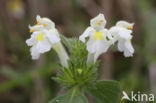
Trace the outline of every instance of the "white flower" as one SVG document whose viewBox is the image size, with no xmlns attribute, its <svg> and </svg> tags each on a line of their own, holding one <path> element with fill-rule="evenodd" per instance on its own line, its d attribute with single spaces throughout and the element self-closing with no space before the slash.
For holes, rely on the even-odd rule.
<svg viewBox="0 0 156 103">
<path fill-rule="evenodd" d="M 26 40 L 26 42 L 28 46 L 32 46 L 33 49 L 31 49 L 31 54 L 33 59 L 38 59 L 39 57 L 40 56 L 36 56 L 35 52 L 36 53 L 38 54 L 48 52 L 51 48 L 51 44 L 50 39 L 49 41 L 49 35 L 53 35 L 55 34 L 50 34 L 50 32 L 46 30 L 42 30 L 44 31 L 37 31 L 32 34 L 30 39 Z M 52 36 L 50 36 L 50 38 L 52 38 L 56 41 L 54 42 L 59 42 L 60 40 L 57 36 L 57 39 L 56 39 Z"/>
<path fill-rule="evenodd" d="M 127 57 L 133 56 L 134 50 L 134 49 L 131 43 L 132 37 L 132 35 L 131 35 L 134 23 L 129 23 L 125 21 L 121 21 L 117 22 L 116 26 L 115 26 L 111 28 L 110 27 L 110 31 L 114 39 L 114 43 L 116 41 L 118 41 L 118 50 L 122 52 L 124 52 L 124 56 Z"/>
<path fill-rule="evenodd" d="M 68 55 L 65 50 L 62 44 L 61 45 L 59 34 L 57 30 L 55 29 L 50 29 L 52 30 L 47 31 L 49 30 L 37 31 L 32 34 L 30 39 L 26 40 L 26 42 L 28 46 L 32 46 L 30 50 L 31 51 L 32 59 L 37 59 L 41 56 L 39 55 L 42 54 L 46 52 L 50 51 L 51 48 L 53 48 L 57 53 L 60 59 L 62 65 L 66 67 L 68 66 L 68 62 L 67 62 L 69 58 Z"/>
<path fill-rule="evenodd" d="M 93 30 L 98 31 L 103 30 L 106 24 L 106 21 L 103 14 L 100 14 L 94 18 L 90 20 L 90 24 L 91 26 L 87 28 L 84 32 L 79 38 L 82 42 L 85 42 L 85 38 L 88 37 Z"/>
<path fill-rule="evenodd" d="M 110 33 L 109 33 L 107 29 L 103 29 L 103 30 L 96 32 L 98 31 L 92 31 L 92 32 L 89 37 L 89 39 L 87 43 L 87 49 L 89 52 L 90 53 L 96 54 L 94 56 L 94 62 L 95 62 L 100 54 L 105 53 L 113 42 L 112 41 L 113 38 L 112 38 Z"/>
<path fill-rule="evenodd" d="M 55 27 L 55 25 L 50 19 L 46 18 L 40 18 L 40 16 L 37 16 L 37 25 L 31 26 L 29 26 L 30 31 L 32 34 L 30 39 L 26 40 L 26 42 L 28 46 L 32 46 L 30 50 L 31 51 L 32 59 L 37 59 L 41 56 L 39 55 L 42 54 L 46 52 L 50 51 L 51 48 L 53 48 L 57 53 L 61 61 L 61 64 L 66 67 L 68 66 L 68 62 L 67 62 L 69 58 L 68 55 L 65 50 L 62 44 L 61 43 L 58 31 L 57 30 Z"/>
<path fill-rule="evenodd" d="M 88 57 L 89 62 L 91 61 L 90 59 L 92 58 L 90 57 L 89 56 L 92 56 L 94 60 L 93 61 L 95 62 L 100 54 L 101 54 L 107 51 L 111 44 L 113 44 L 113 39 L 110 33 L 107 29 L 104 28 L 106 24 L 106 21 L 103 14 L 99 14 L 99 15 L 92 19 L 91 20 L 90 22 L 91 26 L 87 28 L 84 32 L 79 38 L 82 42 L 85 42 L 85 40 L 88 36 L 89 38 L 89 40 L 87 42 L 87 49 L 89 53 L 92 53 L 88 55 Z"/>
</svg>

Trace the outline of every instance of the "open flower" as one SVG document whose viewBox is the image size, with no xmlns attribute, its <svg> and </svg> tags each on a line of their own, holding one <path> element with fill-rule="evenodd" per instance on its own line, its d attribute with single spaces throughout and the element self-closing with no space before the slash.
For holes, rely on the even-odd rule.
<svg viewBox="0 0 156 103">
<path fill-rule="evenodd" d="M 133 56 L 134 50 L 134 49 L 131 43 L 132 37 L 132 35 L 131 35 L 134 23 L 129 23 L 125 21 L 121 21 L 117 22 L 116 26 L 115 26 L 111 28 L 110 27 L 110 31 L 114 38 L 114 42 L 117 41 L 118 41 L 118 50 L 122 52 L 124 52 L 124 56 L 127 57 Z"/>
<path fill-rule="evenodd" d="M 30 39 L 26 40 L 26 42 L 28 46 L 32 46 L 30 50 L 31 51 L 32 59 L 37 59 L 41 56 L 39 55 L 42 54 L 51 50 L 52 47 L 57 53 L 61 61 L 61 64 L 66 67 L 68 66 L 68 63 L 67 62 L 69 58 L 68 55 L 65 50 L 62 44 L 61 43 L 59 35 L 60 35 L 56 28 L 55 29 L 55 25 L 50 19 L 46 18 L 40 18 L 40 16 L 37 16 L 37 25 L 31 26 L 29 26 L 30 31 L 32 34 Z"/>
<path fill-rule="evenodd" d="M 87 38 L 93 30 L 98 31 L 103 30 L 106 24 L 106 22 L 105 18 L 103 14 L 100 14 L 94 18 L 90 20 L 90 25 L 92 26 L 89 26 L 79 38 L 82 42 L 85 42 L 85 38 Z"/>
<path fill-rule="evenodd" d="M 29 38 L 26 42 L 28 46 L 32 46 L 33 49 L 31 49 L 31 54 L 33 59 L 37 59 L 39 58 L 39 54 L 41 53 L 43 53 L 48 52 L 51 48 L 51 44 L 56 43 L 60 41 L 60 38 L 55 35 L 56 34 L 51 34 L 49 31 L 45 30 L 41 31 L 37 31 L 32 34 L 30 40 Z M 35 53 L 36 53 L 38 54 L 37 57 Z M 53 42 L 52 40 L 53 38 Z"/>
<path fill-rule="evenodd" d="M 90 54 L 88 55 L 92 55 L 93 53 L 94 57 L 93 55 L 94 62 L 96 61 L 99 55 L 107 51 L 111 44 L 113 44 L 113 39 L 110 33 L 107 29 L 104 28 L 106 24 L 106 21 L 103 14 L 99 14 L 99 15 L 92 19 L 91 18 L 90 24 L 91 26 L 87 28 L 84 32 L 79 38 L 82 42 L 85 42 L 85 40 L 88 36 L 89 38 L 89 40 L 87 42 L 87 49 Z M 91 59 L 89 56 L 88 59 Z"/>
</svg>

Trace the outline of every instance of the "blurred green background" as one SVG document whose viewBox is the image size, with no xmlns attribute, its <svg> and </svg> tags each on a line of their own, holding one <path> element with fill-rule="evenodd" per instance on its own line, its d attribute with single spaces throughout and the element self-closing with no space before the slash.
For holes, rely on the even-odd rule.
<svg viewBox="0 0 156 103">
<path fill-rule="evenodd" d="M 120 82 L 122 89 L 129 93 L 132 91 L 144 93 L 156 93 L 156 0 L 0 0 L 0 103 L 46 103 L 54 97 L 62 94 L 60 85 L 51 79 L 52 76 L 56 76 L 59 67 L 58 63 L 59 61 L 55 51 L 51 50 L 51 51 L 41 56 L 39 60 L 33 62 L 30 55 L 29 48 L 24 41 L 30 37 L 28 25 L 34 25 L 36 21 L 35 19 L 37 14 L 41 15 L 41 17 L 48 17 L 56 23 L 56 28 L 63 34 L 68 37 L 78 37 L 86 28 L 89 24 L 91 18 L 95 17 L 99 13 L 104 13 L 107 20 L 107 29 L 116 24 L 115 23 L 119 20 L 126 20 L 130 22 L 134 22 L 135 24 L 133 35 L 133 43 L 135 50 L 135 55 L 131 58 L 125 58 L 122 53 L 118 52 L 115 47 L 111 47 L 108 52 L 100 56 L 101 63 L 98 77 L 99 79 L 112 80 L 116 80 Z M 90 103 L 94 101 L 92 97 L 88 97 Z"/>
</svg>

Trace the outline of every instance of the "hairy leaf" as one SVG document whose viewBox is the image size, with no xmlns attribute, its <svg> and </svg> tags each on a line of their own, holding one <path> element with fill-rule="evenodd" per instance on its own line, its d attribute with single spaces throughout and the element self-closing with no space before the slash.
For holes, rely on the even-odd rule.
<svg viewBox="0 0 156 103">
<path fill-rule="evenodd" d="M 114 81 L 97 81 L 95 84 L 91 85 L 90 84 L 88 88 L 87 89 L 88 91 L 100 101 L 100 103 L 118 103 L 119 101 L 119 97 L 121 92 L 120 90 L 120 86 L 118 82 Z"/>
<path fill-rule="evenodd" d="M 77 90 L 73 90 L 69 92 L 63 96 L 60 96 L 55 98 L 48 103 L 88 103 L 88 102 L 85 96 L 81 94 L 82 93 L 75 91 Z"/>
</svg>

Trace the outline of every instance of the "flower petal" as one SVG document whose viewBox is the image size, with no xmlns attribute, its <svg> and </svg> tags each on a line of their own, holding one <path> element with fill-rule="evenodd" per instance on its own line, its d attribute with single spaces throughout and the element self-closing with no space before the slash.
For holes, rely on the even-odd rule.
<svg viewBox="0 0 156 103">
<path fill-rule="evenodd" d="M 120 52 L 124 51 L 125 47 L 125 41 L 123 40 L 119 40 L 117 45 L 118 47 L 118 49 Z"/>
<path fill-rule="evenodd" d="M 98 15 L 92 19 L 91 19 L 90 23 L 91 27 L 92 27 L 98 31 L 102 29 L 104 29 L 105 25 L 106 25 L 106 21 L 104 15 L 100 13 L 99 15 Z"/>
<path fill-rule="evenodd" d="M 103 53 L 107 51 L 110 45 L 110 43 L 109 45 L 106 41 L 102 40 L 104 41 L 100 40 L 102 41 L 96 41 L 91 38 L 91 40 L 90 38 L 88 42 L 87 43 L 87 48 L 88 52 L 93 53 L 97 53 L 98 51 L 98 55 L 99 54 Z"/>
<path fill-rule="evenodd" d="M 124 56 L 127 57 L 133 56 L 134 50 L 134 49 L 130 41 L 127 41 L 122 40 L 118 41 L 118 47 L 119 51 L 124 52 Z"/>
<path fill-rule="evenodd" d="M 52 29 L 49 31 L 45 31 L 47 37 L 50 42 L 50 43 L 54 44 L 55 43 L 60 42 L 60 40 L 58 32 L 56 29 Z"/>
<path fill-rule="evenodd" d="M 125 28 L 120 28 L 118 34 L 120 37 L 120 38 L 127 39 L 125 40 L 129 39 L 133 38 L 132 37 L 131 33 L 133 32 L 131 30 L 123 29 Z"/>
<path fill-rule="evenodd" d="M 33 32 L 38 31 L 39 31 L 44 29 L 43 25 L 38 25 L 30 26 L 29 24 L 29 29 L 35 31 Z"/>
<path fill-rule="evenodd" d="M 31 47 L 30 51 L 31 51 L 32 60 L 33 58 L 34 60 L 39 58 L 40 56 L 40 54 L 37 49 L 36 46 L 32 46 L 34 47 Z"/>
<path fill-rule="evenodd" d="M 134 49 L 130 41 L 126 41 L 125 45 L 127 49 L 127 51 L 131 52 L 128 54 L 132 54 L 129 56 L 132 56 L 134 52 Z"/>
<path fill-rule="evenodd" d="M 92 34 L 94 31 L 95 30 L 91 27 L 88 27 L 84 32 L 79 38 L 79 40 L 82 40 L 80 41 L 85 42 L 85 38 Z"/>
<path fill-rule="evenodd" d="M 115 27 L 111 27 L 109 30 L 109 31 L 111 34 L 114 40 L 113 42 L 116 42 L 119 38 L 118 31 L 119 33 L 119 27 L 113 26 Z"/>
<path fill-rule="evenodd" d="M 36 18 L 36 20 L 40 20 L 41 19 L 40 15 L 37 15 Z"/>
<path fill-rule="evenodd" d="M 31 36 L 31 38 L 26 40 L 27 45 L 29 46 L 33 46 L 36 42 L 35 38 L 36 34 L 36 32 L 34 32 Z"/>
<path fill-rule="evenodd" d="M 120 22 L 119 20 L 116 24 L 117 28 L 118 27 L 126 28 L 127 30 L 131 25 L 133 28 L 134 24 L 135 23 L 130 23 L 126 21 L 122 20 Z"/>
<path fill-rule="evenodd" d="M 87 48 L 88 52 L 93 53 L 95 53 L 96 52 L 98 47 L 97 48 L 98 45 L 96 41 L 92 38 L 89 38 L 88 42 L 87 43 Z"/>
<path fill-rule="evenodd" d="M 48 18 L 42 18 L 40 21 L 41 25 L 44 25 L 46 29 L 51 29 L 55 28 L 55 25 L 53 21 L 52 21 Z"/>
<path fill-rule="evenodd" d="M 47 41 L 45 37 L 45 40 L 42 41 L 37 43 L 36 46 L 37 49 L 39 53 L 43 53 L 47 52 L 51 49 L 51 45 L 48 41 L 48 39 Z"/>
<path fill-rule="evenodd" d="M 133 53 L 129 52 L 131 51 L 126 50 L 124 51 L 124 55 L 125 57 L 129 57 L 133 56 Z"/>
<path fill-rule="evenodd" d="M 28 46 L 33 46 L 33 45 L 35 42 L 33 38 L 29 38 L 31 39 L 27 39 L 26 42 Z"/>
</svg>

